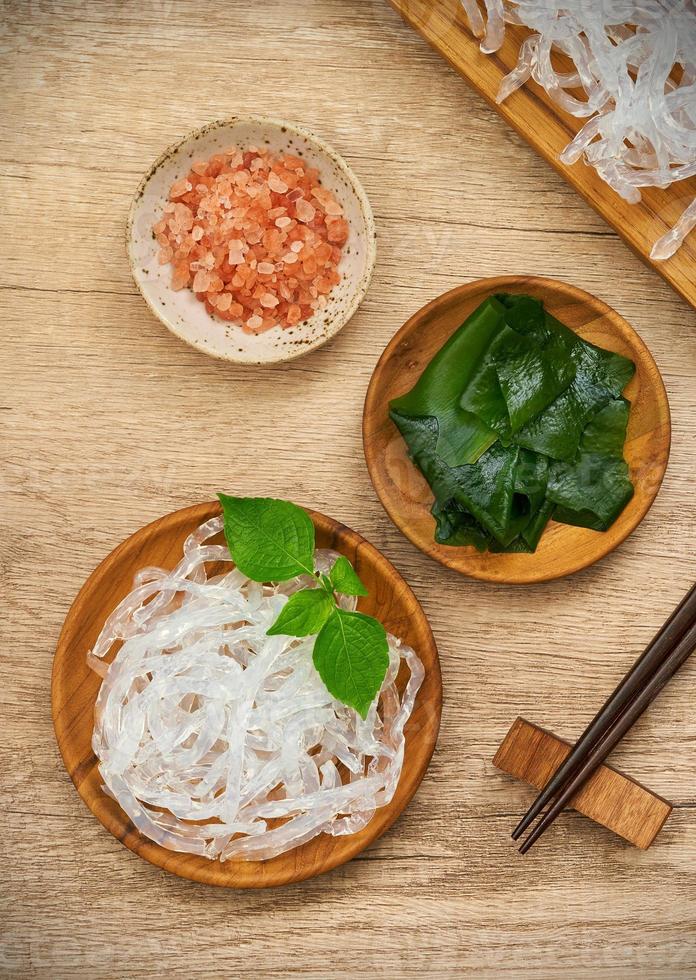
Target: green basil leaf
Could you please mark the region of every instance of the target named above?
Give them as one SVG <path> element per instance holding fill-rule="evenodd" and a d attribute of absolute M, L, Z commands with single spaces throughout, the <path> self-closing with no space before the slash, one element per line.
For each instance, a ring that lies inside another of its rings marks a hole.
<path fill-rule="evenodd" d="M 359 612 L 349 612 L 336 608 L 321 630 L 314 644 L 313 662 L 323 682 L 333 697 L 356 710 L 364 719 L 381 687 L 389 664 L 388 646 L 385 628 L 375 619 Z"/>
<path fill-rule="evenodd" d="M 323 588 L 307 588 L 292 594 L 283 608 L 275 622 L 267 632 L 268 636 L 281 635 L 300 637 L 318 634 L 335 609 L 335 603 Z"/>
<path fill-rule="evenodd" d="M 344 595 L 353 596 L 364 596 L 368 595 L 368 591 L 353 568 L 349 560 L 344 556 L 339 556 L 332 568 L 330 572 L 330 581 L 332 586 L 335 591 Z"/>
<path fill-rule="evenodd" d="M 315 536 L 312 521 L 303 509 L 289 502 L 270 498 L 243 498 L 218 494 L 224 517 L 224 532 L 232 558 L 241 571 L 253 580 L 261 582 L 279 582 L 288 580 L 302 574 L 314 575 L 313 560 Z"/>

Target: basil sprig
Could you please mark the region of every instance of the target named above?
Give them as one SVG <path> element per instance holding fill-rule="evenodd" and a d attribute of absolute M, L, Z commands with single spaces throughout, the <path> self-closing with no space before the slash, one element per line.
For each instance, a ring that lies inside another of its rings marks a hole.
<path fill-rule="evenodd" d="M 292 594 L 267 634 L 299 637 L 316 635 L 312 662 L 332 697 L 355 709 L 364 719 L 381 688 L 389 663 L 388 646 L 385 629 L 379 621 L 363 613 L 345 611 L 338 606 L 336 595 L 365 596 L 368 592 L 348 559 L 340 555 L 327 576 L 314 571 L 315 536 L 313 523 L 305 511 L 290 502 L 269 498 L 242 498 L 219 494 L 224 520 L 224 532 L 230 553 L 238 568 L 252 580 L 262 582 L 283 582 L 303 574 L 313 576 L 316 584 Z"/>

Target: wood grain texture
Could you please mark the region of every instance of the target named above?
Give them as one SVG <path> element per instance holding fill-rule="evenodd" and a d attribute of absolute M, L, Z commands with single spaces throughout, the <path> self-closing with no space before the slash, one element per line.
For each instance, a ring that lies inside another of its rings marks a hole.
<path fill-rule="evenodd" d="M 360 610 L 379 619 L 387 629 L 418 652 L 426 672 L 414 709 L 405 728 L 406 744 L 402 775 L 391 803 L 378 809 L 369 824 L 359 833 L 340 837 L 320 835 L 304 845 L 268 861 L 211 861 L 196 855 L 176 853 L 142 837 L 116 802 L 102 791 L 102 779 L 92 747 L 95 703 L 102 679 L 87 666 L 86 655 L 93 646 L 108 615 L 131 590 L 136 572 L 143 567 L 174 568 L 182 557 L 185 538 L 206 521 L 221 514 L 218 502 L 197 505 L 167 515 L 134 533 L 101 562 L 80 591 L 67 616 L 58 642 L 52 675 L 52 714 L 58 744 L 67 770 L 84 802 L 97 818 L 125 846 L 154 865 L 185 878 L 205 884 L 237 888 L 267 888 L 294 883 L 327 872 L 356 856 L 390 827 L 410 801 L 425 774 L 437 740 L 442 704 L 440 665 L 430 626 L 411 589 L 390 563 L 360 535 L 329 517 L 310 511 L 315 528 L 317 548 L 330 548 L 348 557 L 370 593 L 359 601 Z M 219 562 L 219 572 L 212 566 L 209 575 L 220 574 L 226 566 Z M 402 673 L 396 681 L 403 687 L 407 678 Z"/>
<path fill-rule="evenodd" d="M 450 290 L 415 313 L 394 336 L 380 358 L 370 381 L 363 414 L 363 440 L 368 468 L 375 490 L 392 520 L 417 547 L 447 567 L 480 580 L 513 584 L 543 582 L 574 573 L 609 555 L 638 526 L 652 504 L 662 482 L 668 460 L 671 434 L 669 406 L 665 389 L 653 357 L 624 318 L 595 297 L 569 285 L 538 277 L 491 277 Z M 623 392 L 631 404 L 624 454 L 636 493 L 611 527 L 603 533 L 550 521 L 534 554 L 481 553 L 473 547 L 442 546 L 434 540 L 435 522 L 431 514 L 433 495 L 424 477 L 409 459 L 407 447 L 389 416 L 389 402 L 410 390 L 438 350 L 485 299 L 498 292 L 524 293 L 543 301 L 546 310 L 586 340 L 632 359 L 637 371 Z"/>
<path fill-rule="evenodd" d="M 603 764 L 572 799 L 572 808 L 612 831 L 638 847 L 646 849 L 651 845 L 672 811 L 672 805 L 645 787 L 609 766 Z M 502 771 L 541 790 L 571 751 L 570 743 L 522 718 L 516 718 L 493 758 L 493 764 Z"/>
<path fill-rule="evenodd" d="M 670 260 L 659 262 L 650 259 L 651 246 L 673 225 L 696 196 L 696 176 L 682 181 L 667 189 L 641 188 L 641 202 L 630 205 L 607 185 L 592 168 L 581 162 L 569 166 L 560 162 L 559 155 L 586 121 L 563 110 L 534 82 L 528 83 L 498 105 L 496 99 L 502 79 L 516 66 L 521 43 L 533 33 L 522 26 L 507 25 L 504 43 L 494 55 L 484 55 L 480 50 L 479 41 L 470 30 L 459 0 L 389 0 L 393 6 L 466 80 L 547 162 L 551 164 L 624 239 L 644 261 L 668 281 L 692 306 L 696 307 L 696 234 L 689 235 L 681 248 Z"/>
<path fill-rule="evenodd" d="M 568 739 L 577 736 L 695 579 L 696 315 L 382 0 L 137 0 L 4 0 L 0 65 L 0 186 L 3 192 L 0 281 L 0 489 L 0 975 L 42 980 L 331 978 L 549 980 L 601 980 L 692 978 L 696 969 L 696 662 L 685 665 L 610 760 L 676 806 L 651 850 L 643 853 L 571 811 L 522 860 L 508 836 L 529 803 L 530 789 L 496 770 L 491 761 L 512 719 L 520 714 Z M 443 670 L 444 704 L 437 750 L 420 789 L 393 829 L 351 862 L 323 876 L 280 890 L 238 892 L 188 882 L 144 862 L 104 831 L 77 795 L 57 749 L 50 711 L 51 664 L 62 623 L 80 587 L 103 556 L 145 522 L 218 491 L 286 495 L 356 528 L 391 561 L 412 587 L 432 625 Z M 424 556 L 391 524 L 370 483 L 361 446 L 361 414 L 369 378 L 388 340 L 415 310 L 461 282 L 499 274 L 546 275 L 591 291 L 623 315 L 650 347 L 664 379 L 672 412 L 672 451 L 663 487 L 641 526 L 608 558 L 572 577 L 527 588 L 467 580 Z M 263 369 L 229 365 L 191 351 L 150 316 L 132 282 L 124 247 L 126 214 L 140 177 L 162 149 L 215 117 L 258 111 L 301 121 L 336 147 L 354 168 L 372 201 L 379 234 L 374 282 L 355 318 L 329 345 L 289 365 Z"/>

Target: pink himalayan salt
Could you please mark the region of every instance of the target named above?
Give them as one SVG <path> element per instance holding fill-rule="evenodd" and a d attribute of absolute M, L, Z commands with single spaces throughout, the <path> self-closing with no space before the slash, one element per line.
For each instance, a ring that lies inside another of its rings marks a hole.
<path fill-rule="evenodd" d="M 246 332 L 262 332 L 275 326 L 290 327 L 325 305 L 325 296 L 341 280 L 337 268 L 349 230 L 339 203 L 319 182 L 319 173 L 288 153 L 277 158 L 266 150 L 232 148 L 193 165 L 190 173 L 173 186 L 161 220 L 152 229 L 161 248 L 160 259 L 172 263 L 172 288 L 192 287 L 209 312 L 225 320 L 242 323 Z M 273 283 L 272 291 L 262 285 Z"/>
<path fill-rule="evenodd" d="M 170 190 L 170 198 L 175 199 L 173 198 L 181 197 L 192 189 L 192 185 L 186 178 L 182 178 L 176 181 L 175 181 Z"/>
<path fill-rule="evenodd" d="M 274 193 L 283 194 L 289 190 L 288 185 L 273 172 L 270 172 L 268 179 L 268 186 Z"/>
<path fill-rule="evenodd" d="M 312 195 L 318 202 L 325 211 L 327 215 L 339 216 L 343 216 L 343 210 L 341 206 L 325 188 L 317 187 L 312 190 Z"/>
<path fill-rule="evenodd" d="M 209 276 L 207 272 L 203 270 L 198 270 L 193 280 L 192 288 L 195 293 L 203 293 L 208 289 L 209 283 Z"/>
<path fill-rule="evenodd" d="M 299 220 L 305 223 L 313 221 L 316 211 L 312 204 L 300 197 L 295 203 L 296 213 Z"/>

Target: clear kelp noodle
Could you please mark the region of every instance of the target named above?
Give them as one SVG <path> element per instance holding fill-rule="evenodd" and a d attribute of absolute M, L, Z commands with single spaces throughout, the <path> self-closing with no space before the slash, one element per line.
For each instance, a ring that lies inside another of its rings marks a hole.
<path fill-rule="evenodd" d="M 632 360 L 589 344 L 544 310 L 543 303 L 525 295 L 498 294 L 483 301 L 432 359 L 412 390 L 390 403 L 390 414 L 407 444 L 411 458 L 424 475 L 434 494 L 435 539 L 438 543 L 494 551 L 534 552 L 549 520 L 606 531 L 634 494 L 623 452 L 630 405 L 621 395 L 635 370 Z"/>

